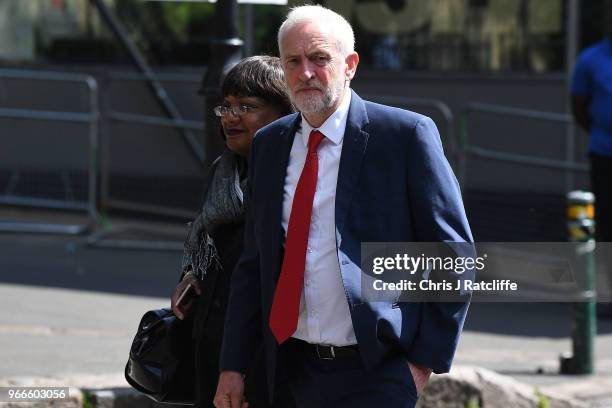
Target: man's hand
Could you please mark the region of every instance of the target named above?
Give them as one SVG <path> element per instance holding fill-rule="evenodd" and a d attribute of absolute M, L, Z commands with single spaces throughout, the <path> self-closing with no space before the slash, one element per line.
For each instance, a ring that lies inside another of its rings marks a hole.
<path fill-rule="evenodd" d="M 244 399 L 244 381 L 243 376 L 241 373 L 233 371 L 223 371 L 220 375 L 216 394 L 213 403 L 216 408 L 248 408 L 248 404 Z"/>
<path fill-rule="evenodd" d="M 415 384 L 418 396 L 419 396 L 426 385 L 430 376 L 432 372 L 432 369 L 427 367 L 408 362 L 408 366 L 412 374 Z"/>
<path fill-rule="evenodd" d="M 181 304 L 177 304 L 177 300 L 185 289 L 190 284 L 195 288 L 195 292 L 198 296 L 201 294 L 201 290 L 198 279 L 194 276 L 189 276 L 182 280 L 175 288 L 171 296 L 171 308 L 174 313 L 180 320 L 184 320 L 189 313 L 193 306 L 194 298 L 187 302 L 182 302 Z"/>

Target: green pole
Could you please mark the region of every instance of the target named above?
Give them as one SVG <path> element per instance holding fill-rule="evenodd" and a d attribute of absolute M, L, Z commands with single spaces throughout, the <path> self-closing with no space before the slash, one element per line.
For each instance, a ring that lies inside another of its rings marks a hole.
<path fill-rule="evenodd" d="M 573 304 L 572 335 L 572 355 L 568 369 L 570 374 L 594 374 L 594 339 L 596 335 L 595 284 L 595 258 L 594 254 L 595 244 L 594 233 L 595 229 L 594 214 L 594 196 L 591 192 L 579 191 L 573 191 L 567 194 L 568 224 L 569 241 L 577 243 L 579 249 L 576 256 L 584 267 L 583 272 L 578 274 L 577 282 L 584 298 Z"/>

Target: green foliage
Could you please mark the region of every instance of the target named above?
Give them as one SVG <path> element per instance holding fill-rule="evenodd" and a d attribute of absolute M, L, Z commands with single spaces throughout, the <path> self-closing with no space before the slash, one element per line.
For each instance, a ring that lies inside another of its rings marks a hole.
<path fill-rule="evenodd" d="M 126 27 L 132 39 L 151 64 L 155 65 L 160 64 L 186 63 L 190 64 L 195 63 L 202 64 L 206 62 L 208 57 L 208 41 L 213 34 L 215 26 L 214 22 L 215 5 L 208 3 L 158 2 L 145 2 L 141 0 L 115 0 L 115 11 L 120 20 Z"/>
<path fill-rule="evenodd" d="M 277 31 L 287 12 L 286 8 L 273 5 L 258 5 L 256 10 L 254 36 L 255 54 L 264 53 L 262 54 L 278 55 L 277 42 Z"/>
<path fill-rule="evenodd" d="M 187 38 L 190 33 L 199 32 L 203 31 L 205 27 L 209 26 L 208 22 L 213 18 L 215 7 L 213 4 L 199 3 L 188 4 L 162 3 L 163 17 L 166 24 L 178 37 L 183 39 Z"/>
<path fill-rule="evenodd" d="M 549 398 L 540 392 L 540 390 L 536 388 L 535 393 L 535 394 L 538 399 L 538 408 L 550 408 L 551 404 Z"/>
<path fill-rule="evenodd" d="M 480 406 L 479 402 L 477 398 L 471 398 L 466 407 L 467 408 L 480 408 Z"/>
<path fill-rule="evenodd" d="M 214 4 L 206 3 L 186 3 L 166 2 L 162 3 L 154 2 L 147 3 L 140 0 L 117 0 L 115 9 L 122 22 L 126 23 L 131 27 L 136 30 L 144 24 L 148 25 L 149 32 L 154 33 L 156 30 L 162 36 L 166 35 L 166 31 L 170 31 L 173 35 L 182 40 L 187 40 L 191 33 L 205 31 L 206 27 L 210 27 L 209 23 L 213 16 L 215 8 Z"/>
<path fill-rule="evenodd" d="M 83 408 L 95 408 L 96 404 L 95 404 L 93 396 L 88 392 L 87 391 L 83 391 L 82 393 L 83 399 Z"/>

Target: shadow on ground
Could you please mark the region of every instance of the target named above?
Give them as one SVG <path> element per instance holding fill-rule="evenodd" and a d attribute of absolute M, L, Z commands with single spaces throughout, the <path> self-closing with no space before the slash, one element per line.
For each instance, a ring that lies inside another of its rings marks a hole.
<path fill-rule="evenodd" d="M 29 285 L 75 289 L 133 295 L 163 297 L 169 296 L 180 275 L 181 252 L 177 251 L 125 250 L 119 249 L 89 248 L 81 237 L 23 235 L 19 234 L 0 234 L 0 282 Z"/>
<path fill-rule="evenodd" d="M 88 247 L 82 238 L 69 237 L 10 234 L 0 234 L 0 282 L 132 295 L 160 297 L 168 297 L 179 277 L 181 255 L 180 251 L 168 251 L 105 249 Z M 534 337 L 567 338 L 570 334 L 572 313 L 571 305 L 556 303 L 473 303 L 465 327 L 469 331 L 495 334 Z M 612 319 L 600 320 L 598 322 L 598 333 L 612 333 Z"/>

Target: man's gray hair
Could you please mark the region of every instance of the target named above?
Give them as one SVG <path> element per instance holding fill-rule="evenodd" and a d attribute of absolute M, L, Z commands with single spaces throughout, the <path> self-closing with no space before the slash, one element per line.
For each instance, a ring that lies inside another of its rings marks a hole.
<path fill-rule="evenodd" d="M 292 8 L 287 17 L 279 29 L 278 34 L 278 46 L 280 52 L 282 39 L 287 32 L 294 27 L 302 23 L 311 22 L 318 24 L 321 27 L 329 28 L 337 44 L 337 48 L 344 58 L 354 51 L 354 47 L 355 41 L 353 29 L 346 19 L 338 13 L 319 5 L 305 5 Z"/>

